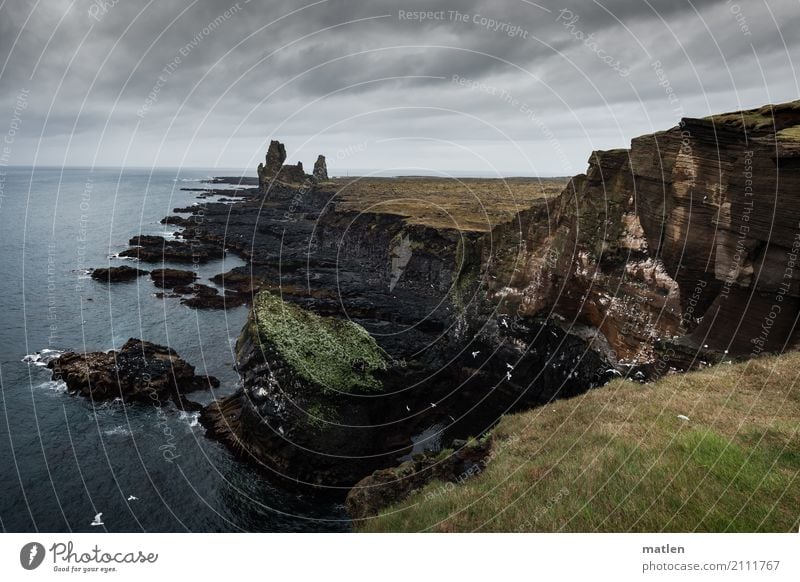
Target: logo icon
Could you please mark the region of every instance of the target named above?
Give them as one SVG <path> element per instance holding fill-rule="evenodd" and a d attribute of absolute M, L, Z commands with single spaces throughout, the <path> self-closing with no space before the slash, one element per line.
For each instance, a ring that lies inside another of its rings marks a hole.
<path fill-rule="evenodd" d="M 20 562 L 23 568 L 27 570 L 33 570 L 40 566 L 44 559 L 46 554 L 44 546 L 42 544 L 35 542 L 30 542 L 23 546 L 20 552 Z"/>

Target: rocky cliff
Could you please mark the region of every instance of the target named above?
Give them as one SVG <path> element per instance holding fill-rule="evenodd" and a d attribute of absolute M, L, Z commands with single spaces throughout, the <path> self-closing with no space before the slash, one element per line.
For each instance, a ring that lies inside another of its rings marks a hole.
<path fill-rule="evenodd" d="M 794 266 L 799 245 L 796 183 L 800 175 L 800 107 L 792 103 L 706 119 L 685 119 L 674 129 L 634 139 L 629 150 L 594 151 L 586 173 L 572 178 L 560 194 L 528 197 L 523 205 L 505 206 L 513 191 L 479 202 L 477 209 L 495 209 L 478 221 L 463 203 L 473 192 L 442 198 L 443 215 L 425 207 L 442 187 L 436 183 L 376 182 L 348 196 L 349 184 L 333 183 L 298 189 L 270 181 L 259 198 L 234 207 L 205 205 L 205 221 L 190 230 L 199 240 L 223 242 L 249 260 L 250 266 L 221 275 L 221 282 L 279 294 L 289 307 L 270 298 L 273 307 L 307 323 L 294 326 L 310 337 L 326 337 L 332 321 L 345 319 L 372 337 L 386 365 L 370 374 L 376 385 L 332 392 L 330 382 L 306 378 L 264 330 L 255 334 L 259 294 L 238 353 L 243 390 L 209 409 L 202 420 L 211 434 L 287 478 L 319 487 L 348 488 L 370 470 L 408 460 L 411 453 L 436 452 L 466 437 L 485 433 L 501 414 L 585 391 L 621 374 L 641 381 L 727 357 L 745 357 L 794 345 L 799 287 Z M 347 348 L 331 356 L 357 375 L 370 367 Z M 415 461 L 414 483 L 437 473 L 432 463 Z M 292 402 L 296 412 L 276 414 L 276 407 Z M 496 182 L 494 194 L 510 186 Z"/>
<path fill-rule="evenodd" d="M 591 154 L 587 174 L 574 177 L 562 195 L 521 213 L 518 221 L 498 226 L 484 242 L 483 260 L 490 265 L 489 297 L 503 304 L 506 311 L 520 317 L 553 313 L 565 318 L 564 325 L 582 324 L 602 334 L 592 345 L 620 363 L 649 364 L 654 374 L 727 355 L 747 356 L 795 345 L 799 273 L 794 268 L 800 241 L 800 212 L 797 208 L 800 107 L 796 102 L 704 119 L 684 119 L 674 129 L 633 139 L 630 150 L 599 151 Z"/>

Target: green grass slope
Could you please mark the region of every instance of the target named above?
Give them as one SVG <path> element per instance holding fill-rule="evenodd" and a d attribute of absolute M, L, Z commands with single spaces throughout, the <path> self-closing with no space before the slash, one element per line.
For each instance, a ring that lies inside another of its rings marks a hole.
<path fill-rule="evenodd" d="M 433 483 L 402 503 L 355 525 L 360 531 L 456 531 L 635 532 L 686 531 L 720 532 L 797 531 L 800 514 L 800 391 L 797 384 L 800 373 L 800 353 L 791 353 L 734 364 L 724 363 L 702 371 L 670 376 L 648 385 L 619 380 L 574 399 L 559 401 L 535 410 L 504 417 L 492 434 L 493 451 L 480 473 L 458 485 Z"/>

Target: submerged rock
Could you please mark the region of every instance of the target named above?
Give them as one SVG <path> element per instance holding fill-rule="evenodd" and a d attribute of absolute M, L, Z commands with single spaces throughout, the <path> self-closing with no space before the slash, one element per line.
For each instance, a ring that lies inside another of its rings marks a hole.
<path fill-rule="evenodd" d="M 215 377 L 195 375 L 195 367 L 179 357 L 173 349 L 137 339 L 129 339 L 119 351 L 82 353 L 68 352 L 49 362 L 53 380 L 61 380 L 65 382 L 69 391 L 97 400 L 121 399 L 126 402 L 137 401 L 160 405 L 171 399 L 181 403 L 183 394 L 220 385 Z"/>

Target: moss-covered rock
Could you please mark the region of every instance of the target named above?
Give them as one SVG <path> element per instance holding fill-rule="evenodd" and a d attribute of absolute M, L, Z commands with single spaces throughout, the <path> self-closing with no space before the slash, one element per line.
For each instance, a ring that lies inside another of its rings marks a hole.
<path fill-rule="evenodd" d="M 285 302 L 277 296 L 268 292 L 261 292 L 256 297 L 252 311 L 253 321 L 259 342 L 265 347 L 275 350 L 291 369 L 301 378 L 318 386 L 321 390 L 346 393 L 357 391 L 380 391 L 381 383 L 373 375 L 376 370 L 386 370 L 388 357 L 364 328 L 351 321 L 321 316 Z"/>
<path fill-rule="evenodd" d="M 242 379 L 242 390 L 215 406 L 208 407 L 201 419 L 211 434 L 226 443 L 239 453 L 270 469 L 273 474 L 290 479 L 293 483 L 321 487 L 349 486 L 385 462 L 381 457 L 380 427 L 390 396 L 376 398 L 384 388 L 378 373 L 387 370 L 389 358 L 365 329 L 352 321 L 322 316 L 285 301 L 273 293 L 262 291 L 255 298 L 247 321 L 236 345 L 237 367 Z"/>

